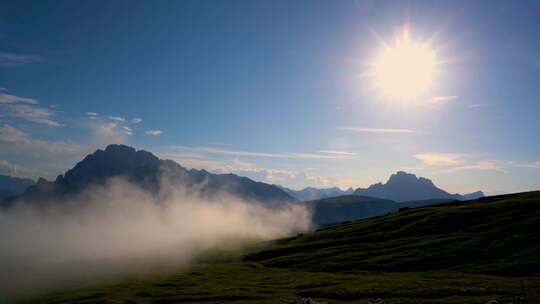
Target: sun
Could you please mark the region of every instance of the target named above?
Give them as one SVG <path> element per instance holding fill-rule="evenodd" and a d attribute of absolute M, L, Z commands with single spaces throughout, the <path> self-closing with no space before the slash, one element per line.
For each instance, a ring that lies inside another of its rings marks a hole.
<path fill-rule="evenodd" d="M 376 87 L 384 96 L 395 99 L 410 100 L 419 97 L 427 93 L 431 87 L 436 77 L 438 64 L 437 59 L 436 52 L 427 42 L 415 41 L 411 39 L 407 28 L 404 28 L 402 32 L 391 45 L 385 44 L 382 50 L 372 63 L 372 75 Z"/>

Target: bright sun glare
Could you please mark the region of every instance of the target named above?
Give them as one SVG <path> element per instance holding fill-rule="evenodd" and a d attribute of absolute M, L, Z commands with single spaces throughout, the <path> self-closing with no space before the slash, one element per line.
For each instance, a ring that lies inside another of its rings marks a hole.
<path fill-rule="evenodd" d="M 386 97 L 397 99 L 408 100 L 419 97 L 427 92 L 430 88 L 436 75 L 437 61 L 436 52 L 428 43 L 417 41 L 413 41 L 410 37 L 408 29 L 406 27 L 399 36 L 395 40 L 394 44 L 384 45 L 384 48 L 372 64 L 372 72 L 376 87 Z"/>

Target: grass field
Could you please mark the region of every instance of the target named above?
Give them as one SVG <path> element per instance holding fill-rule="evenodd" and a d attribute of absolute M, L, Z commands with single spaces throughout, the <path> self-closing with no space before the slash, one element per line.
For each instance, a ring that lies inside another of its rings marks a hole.
<path fill-rule="evenodd" d="M 380 298 L 387 303 L 484 303 L 494 299 L 500 302 L 514 302 L 523 295 L 533 298 L 540 292 L 540 278 L 503 277 L 442 271 L 426 272 L 378 273 L 374 272 L 354 273 L 309 272 L 266 267 L 258 263 L 244 262 L 198 266 L 187 272 L 165 278 L 136 280 L 113 286 L 87 289 L 49 296 L 33 303 L 51 304 L 56 303 L 292 303 L 300 297 L 309 297 L 321 302 L 334 303 L 363 303 Z"/>
<path fill-rule="evenodd" d="M 410 209 L 383 217 L 344 223 L 294 237 L 269 243 L 265 248 L 242 258 L 196 265 L 183 272 L 154 278 L 133 279 L 120 284 L 80 289 L 50 295 L 28 302 L 35 303 L 279 303 L 294 303 L 298 298 L 307 297 L 323 303 L 377 303 L 377 299 L 383 299 L 384 303 L 486 303 L 494 299 L 501 303 L 540 303 L 540 278 L 539 274 L 540 256 L 540 192 L 534 192 L 424 208 Z"/>

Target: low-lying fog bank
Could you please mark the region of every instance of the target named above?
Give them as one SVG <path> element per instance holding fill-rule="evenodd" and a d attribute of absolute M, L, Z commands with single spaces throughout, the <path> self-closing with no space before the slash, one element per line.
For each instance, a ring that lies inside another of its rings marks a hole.
<path fill-rule="evenodd" d="M 204 198 L 182 188 L 162 182 L 159 193 L 152 194 L 120 178 L 112 178 L 103 186 L 93 186 L 66 202 L 53 203 L 40 208 L 27 204 L 19 204 L 11 209 L 0 211 L 0 302 L 36 295 L 46 292 L 76 286 L 81 283 L 90 284 L 117 280 L 129 276 L 143 276 L 177 270 L 188 265 L 199 252 L 224 245 L 230 247 L 240 245 L 244 240 L 276 238 L 308 229 L 311 224 L 309 211 L 303 206 L 293 204 L 269 207 L 256 202 L 247 202 L 228 195 L 218 195 L 213 199 Z"/>

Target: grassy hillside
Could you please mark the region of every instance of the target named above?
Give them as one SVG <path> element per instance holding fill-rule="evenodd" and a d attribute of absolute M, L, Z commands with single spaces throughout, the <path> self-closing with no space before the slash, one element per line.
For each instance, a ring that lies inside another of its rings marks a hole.
<path fill-rule="evenodd" d="M 321 303 L 485 303 L 494 299 L 502 303 L 540 303 L 540 236 L 540 192 L 525 193 L 408 210 L 382 217 L 345 223 L 291 238 L 275 241 L 263 250 L 249 255 L 240 260 L 195 266 L 189 271 L 165 277 L 140 279 L 113 286 L 85 289 L 47 296 L 31 303 L 293 303 L 302 297 L 310 297 Z M 384 302 L 376 302 L 380 298 Z"/>
<path fill-rule="evenodd" d="M 469 272 L 513 275 L 540 274 L 540 191 L 522 194 L 487 198 L 466 202 L 457 202 L 437 206 L 409 209 L 383 217 L 345 223 L 281 241 L 275 247 L 248 256 L 247 260 L 260 262 L 269 267 L 284 267 L 312 271 L 349 271 L 366 270 L 389 271 L 419 271 L 441 269 Z"/>

